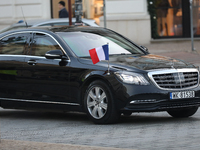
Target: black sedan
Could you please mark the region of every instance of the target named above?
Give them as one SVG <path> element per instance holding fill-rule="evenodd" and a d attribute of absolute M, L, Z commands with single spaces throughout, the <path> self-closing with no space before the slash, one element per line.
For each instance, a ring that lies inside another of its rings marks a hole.
<path fill-rule="evenodd" d="M 113 123 L 117 121 L 121 114 L 130 115 L 134 112 L 144 112 L 167 111 L 172 117 L 188 117 L 194 115 L 200 105 L 199 71 L 191 64 L 178 60 L 166 57 L 150 54 L 146 48 L 137 45 L 128 39 L 117 33 L 108 29 L 92 27 L 86 27 L 66 26 L 62 27 L 46 28 L 48 27 L 31 28 L 6 32 L 0 35 L 0 105 L 2 108 L 25 109 L 32 109 L 56 111 L 81 111 L 86 112 L 89 118 L 95 123 Z M 102 60 L 94 65 L 90 55 L 89 50 L 101 47 L 108 43 L 109 55 L 109 60 Z"/>

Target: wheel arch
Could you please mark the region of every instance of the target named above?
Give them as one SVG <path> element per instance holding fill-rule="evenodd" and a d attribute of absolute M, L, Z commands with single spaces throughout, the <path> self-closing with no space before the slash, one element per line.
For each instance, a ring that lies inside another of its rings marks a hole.
<path fill-rule="evenodd" d="M 110 87 L 112 93 L 113 91 L 113 89 L 111 83 L 108 81 L 110 80 L 108 80 L 104 77 L 100 75 L 94 75 L 89 77 L 84 81 L 84 82 L 81 87 L 80 99 L 81 101 L 80 100 L 81 104 L 81 105 L 83 109 L 84 98 L 84 94 L 86 91 L 88 86 L 93 82 L 98 80 L 102 81 L 109 86 L 107 87 Z"/>

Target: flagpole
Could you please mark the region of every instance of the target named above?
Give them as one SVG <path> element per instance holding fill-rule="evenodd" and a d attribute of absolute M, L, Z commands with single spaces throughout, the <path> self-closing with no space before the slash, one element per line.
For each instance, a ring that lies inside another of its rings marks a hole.
<path fill-rule="evenodd" d="M 110 72 L 109 72 L 109 59 L 108 59 L 108 72 L 107 75 L 110 75 Z M 108 57 L 109 57 L 109 50 L 108 50 Z M 109 47 L 109 43 L 107 43 L 108 44 L 108 47 Z M 108 48 L 109 49 L 109 48 Z"/>
<path fill-rule="evenodd" d="M 109 59 L 108 61 L 108 71 L 107 75 L 110 75 L 109 68 Z"/>

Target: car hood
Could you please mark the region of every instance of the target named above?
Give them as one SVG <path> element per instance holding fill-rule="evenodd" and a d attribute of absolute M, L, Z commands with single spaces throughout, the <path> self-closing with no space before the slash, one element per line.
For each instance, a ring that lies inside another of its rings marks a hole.
<path fill-rule="evenodd" d="M 147 70 L 169 68 L 176 68 L 174 69 L 183 68 L 194 68 L 194 66 L 192 64 L 184 62 L 185 61 L 175 59 L 168 57 L 151 54 L 146 55 L 139 56 L 131 55 L 127 55 L 115 57 L 110 56 L 110 62 L 112 63 L 130 67 L 134 67 L 141 70 Z"/>
<path fill-rule="evenodd" d="M 124 55 L 116 56 L 118 55 L 110 56 L 109 55 L 109 60 L 110 68 L 116 69 L 119 70 L 125 70 L 129 71 L 140 70 L 147 71 L 145 70 L 164 69 L 169 69 L 173 68 L 177 69 L 182 68 L 194 68 L 194 65 L 185 62 L 181 60 L 175 59 L 168 57 L 151 54 L 147 54 L 147 55 Z M 106 67 L 108 66 L 107 62 L 103 61 L 96 64 L 95 63 L 96 67 L 98 66 Z M 85 61 L 82 59 L 83 60 L 79 60 L 83 63 L 93 63 L 90 61 Z"/>

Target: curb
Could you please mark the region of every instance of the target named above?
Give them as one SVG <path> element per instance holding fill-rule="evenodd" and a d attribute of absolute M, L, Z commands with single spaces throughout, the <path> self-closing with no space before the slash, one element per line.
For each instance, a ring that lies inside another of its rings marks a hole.
<path fill-rule="evenodd" d="M 123 149 L 119 148 L 103 147 L 89 146 L 79 145 L 65 144 L 59 143 L 61 144 L 55 143 L 49 143 L 35 142 L 25 141 L 9 140 L 1 139 L 0 144 L 0 150 L 57 150 L 55 149 L 60 150 L 134 150 L 132 149 Z"/>

